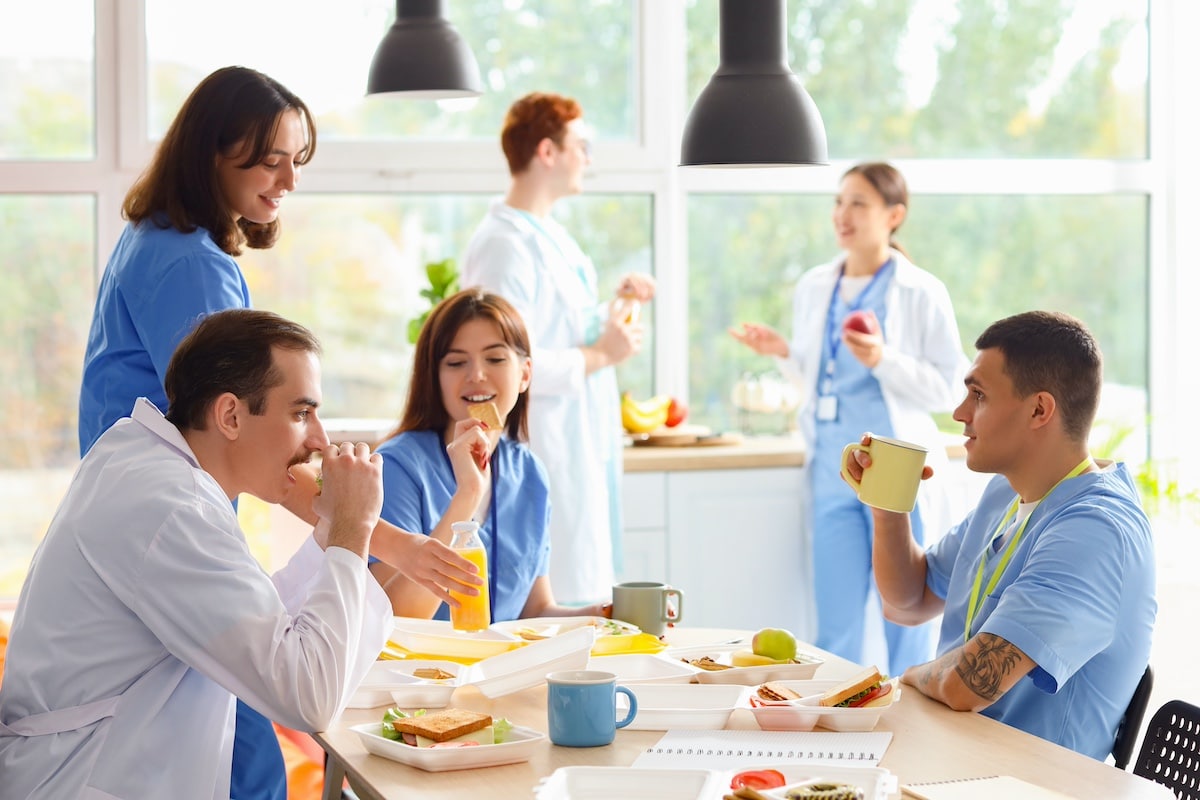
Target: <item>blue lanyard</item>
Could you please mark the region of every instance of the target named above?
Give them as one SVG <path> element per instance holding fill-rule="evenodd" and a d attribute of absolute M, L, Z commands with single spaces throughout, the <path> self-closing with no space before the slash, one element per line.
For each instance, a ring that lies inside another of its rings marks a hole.
<path fill-rule="evenodd" d="M 839 350 L 842 343 L 839 321 L 836 317 L 837 302 L 840 295 L 840 288 L 845 272 L 844 262 L 839 270 L 837 279 L 832 292 L 826 319 L 826 337 L 829 344 L 829 358 L 826 365 L 824 378 L 820 385 L 819 394 L 826 395 L 831 393 L 836 361 Z M 860 310 L 863 303 L 877 283 L 890 278 L 895 268 L 895 259 L 889 258 L 880 269 L 875 272 L 867 286 L 858 294 L 853 303 L 849 304 L 847 314 Z"/>
<path fill-rule="evenodd" d="M 492 471 L 490 493 L 490 505 L 488 514 L 490 518 L 490 534 L 489 541 L 484 545 L 488 552 L 488 565 L 487 576 L 489 592 L 489 612 L 491 620 L 495 622 L 496 585 L 498 568 L 498 522 L 496 496 L 499 474 L 497 453 L 499 449 L 499 441 L 490 461 Z M 444 460 L 453 478 L 453 466 L 444 445 L 440 449 Z"/>

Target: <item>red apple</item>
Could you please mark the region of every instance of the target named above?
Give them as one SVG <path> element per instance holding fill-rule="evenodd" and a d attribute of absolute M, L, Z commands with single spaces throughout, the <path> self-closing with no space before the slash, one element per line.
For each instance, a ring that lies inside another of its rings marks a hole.
<path fill-rule="evenodd" d="M 842 328 L 866 334 L 875 334 L 879 333 L 879 326 L 878 321 L 873 312 L 862 310 L 852 312 L 845 317 Z"/>
<path fill-rule="evenodd" d="M 668 409 L 668 414 L 665 423 L 666 427 L 674 427 L 679 425 L 686 420 L 688 413 L 688 408 L 676 398 L 672 397 Z"/>

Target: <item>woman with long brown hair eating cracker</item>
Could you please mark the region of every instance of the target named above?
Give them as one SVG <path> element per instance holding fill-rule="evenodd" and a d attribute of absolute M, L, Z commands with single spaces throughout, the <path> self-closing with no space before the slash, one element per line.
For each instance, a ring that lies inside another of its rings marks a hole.
<path fill-rule="evenodd" d="M 446 299 L 432 311 L 418 338 L 406 407 L 399 424 L 377 450 L 383 456 L 384 504 L 381 517 L 406 530 L 421 532 L 448 543 L 453 522 L 476 520 L 487 555 L 492 622 L 541 616 L 602 614 L 599 605 L 576 608 L 557 605 L 549 581 L 549 492 L 545 468 L 527 447 L 527 393 L 532 373 L 529 336 L 517 310 L 501 296 L 471 288 Z M 396 615 L 448 619 L 448 608 L 441 598 L 377 562 L 371 568 L 390 595 Z"/>

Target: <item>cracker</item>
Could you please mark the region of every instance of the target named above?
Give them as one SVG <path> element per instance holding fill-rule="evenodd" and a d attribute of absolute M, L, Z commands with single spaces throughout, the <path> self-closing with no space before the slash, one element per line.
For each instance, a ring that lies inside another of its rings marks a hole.
<path fill-rule="evenodd" d="M 475 403 L 468 405 L 468 413 L 471 417 L 484 423 L 488 429 L 500 430 L 503 426 L 503 421 L 495 404 L 491 402 Z"/>

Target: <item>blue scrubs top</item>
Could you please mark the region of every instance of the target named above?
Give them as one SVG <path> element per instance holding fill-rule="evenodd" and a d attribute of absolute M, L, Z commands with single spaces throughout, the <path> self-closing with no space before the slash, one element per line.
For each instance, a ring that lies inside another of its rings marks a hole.
<path fill-rule="evenodd" d="M 81 457 L 116 420 L 128 416 L 137 398 L 143 395 L 164 412 L 168 408 L 162 381 L 170 358 L 178 344 L 204 315 L 220 310 L 251 307 L 249 288 L 235 260 L 218 247 L 204 228 L 185 234 L 173 228 L 160 228 L 149 220 L 139 224 L 127 224 L 108 262 L 100 285 L 86 348 L 80 397 L 78 425 Z"/>
<path fill-rule="evenodd" d="M 982 600 L 971 633 L 989 632 L 1016 645 L 1038 666 L 982 714 L 1102 761 L 1112 749 L 1117 725 L 1147 664 L 1157 606 L 1155 598 L 1155 557 L 1151 530 L 1127 467 L 1116 465 L 1100 472 L 1084 474 L 1061 483 L 1034 509 L 1023 536 L 993 593 Z M 946 601 L 938 647 L 939 656 L 963 643 L 967 607 L 981 558 L 986 559 L 982 585 L 986 586 L 1001 557 L 990 545 L 1016 494 L 1006 479 L 999 475 L 988 484 L 975 511 L 927 551 L 927 586 Z"/>
<path fill-rule="evenodd" d="M 548 478 L 543 466 L 526 446 L 501 437 L 492 457 L 493 488 L 492 501 L 478 532 L 487 553 L 493 622 L 519 619 L 535 579 L 548 573 L 550 548 L 549 521 L 550 507 Z M 383 457 L 384 502 L 381 517 L 404 530 L 430 534 L 441 519 L 458 487 L 439 431 L 409 431 L 387 440 L 376 449 Z M 435 614 L 435 619 L 449 619 L 449 607 L 443 603 Z"/>
<path fill-rule="evenodd" d="M 144 396 L 165 412 L 167 404 L 163 383 L 168 362 L 178 344 L 204 315 L 222 310 L 251 307 L 249 288 L 235 260 L 218 247 L 203 227 L 186 234 L 171 227 L 161 228 L 149 220 L 127 224 L 108 262 L 100 284 L 85 353 L 79 405 L 78 432 L 81 458 L 114 422 L 129 415 L 137 398 Z M 271 722 L 238 700 L 237 704 L 231 797 L 235 800 L 286 800 L 286 775 L 281 750 Z"/>

